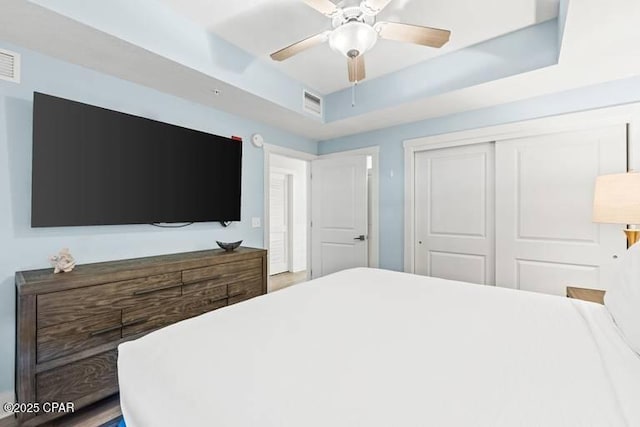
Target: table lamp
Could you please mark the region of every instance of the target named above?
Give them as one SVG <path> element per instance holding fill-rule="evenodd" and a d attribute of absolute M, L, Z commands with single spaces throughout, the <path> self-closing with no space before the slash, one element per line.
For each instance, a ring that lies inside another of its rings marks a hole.
<path fill-rule="evenodd" d="M 596 180 L 593 213 L 593 222 L 600 223 L 623 224 L 633 227 L 640 223 L 640 173 L 634 172 L 605 175 L 598 176 Z M 633 228 L 627 228 L 624 232 L 626 233 L 629 247 L 640 240 L 640 230 Z"/>

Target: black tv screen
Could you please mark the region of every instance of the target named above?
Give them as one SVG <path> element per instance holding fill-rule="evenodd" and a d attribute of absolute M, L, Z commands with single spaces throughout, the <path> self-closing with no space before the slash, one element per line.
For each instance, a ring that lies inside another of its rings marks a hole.
<path fill-rule="evenodd" d="M 32 218 L 31 223 L 33 227 L 226 221 L 240 221 L 242 143 L 231 139 L 35 92 L 33 121 Z"/>

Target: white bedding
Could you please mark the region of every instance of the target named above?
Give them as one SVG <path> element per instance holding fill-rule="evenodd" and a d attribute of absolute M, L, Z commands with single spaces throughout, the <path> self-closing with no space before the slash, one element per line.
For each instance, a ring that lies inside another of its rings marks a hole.
<path fill-rule="evenodd" d="M 623 342 L 605 306 L 552 296 L 475 285 L 373 269 L 348 270 L 181 322 L 120 346 L 118 367 L 122 410 L 128 427 L 216 426 L 271 427 L 511 426 L 640 426 L 640 358 Z"/>

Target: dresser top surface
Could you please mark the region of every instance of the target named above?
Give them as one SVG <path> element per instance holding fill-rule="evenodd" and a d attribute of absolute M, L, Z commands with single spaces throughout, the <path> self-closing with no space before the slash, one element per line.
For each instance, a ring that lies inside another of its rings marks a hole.
<path fill-rule="evenodd" d="M 265 254 L 267 250 L 245 247 L 241 247 L 231 252 L 218 249 L 154 256 L 79 265 L 71 272 L 54 274 L 52 268 L 16 272 L 16 284 L 18 292 L 21 295 L 55 291 L 70 288 L 123 280 L 141 275 L 160 274 L 186 269 L 196 268 L 245 259 L 260 257 Z"/>

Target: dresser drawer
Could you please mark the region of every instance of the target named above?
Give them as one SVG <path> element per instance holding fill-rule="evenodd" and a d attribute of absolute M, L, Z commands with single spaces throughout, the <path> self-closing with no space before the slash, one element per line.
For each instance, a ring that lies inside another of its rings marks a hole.
<path fill-rule="evenodd" d="M 219 280 L 211 280 L 207 281 L 189 284 L 183 286 L 183 296 L 190 297 L 203 297 L 214 298 L 218 297 L 223 298 L 227 298 L 227 285 L 224 281 L 222 284 Z"/>
<path fill-rule="evenodd" d="M 38 402 L 48 402 L 52 401 L 63 402 L 72 402 L 84 397 L 91 395 L 97 400 L 110 395 L 118 391 L 117 370 L 117 350 L 113 350 L 89 358 L 41 373 L 36 376 L 36 397 Z"/>
<path fill-rule="evenodd" d="M 184 284 L 207 281 L 220 283 L 224 283 L 230 280 L 241 280 L 249 277 L 262 275 L 262 258 L 258 258 L 220 264 L 214 266 L 182 271 L 182 280 Z M 239 278 L 240 274 L 244 277 Z"/>
<path fill-rule="evenodd" d="M 204 299 L 200 298 L 189 298 L 184 301 L 184 306 L 185 312 L 189 314 L 188 318 L 189 317 L 194 317 L 227 306 L 227 299 L 225 295 L 225 298 L 208 298 Z"/>
<path fill-rule="evenodd" d="M 140 334 L 149 332 L 194 316 L 218 309 L 227 305 L 227 301 L 226 286 L 219 289 L 224 291 L 224 293 L 220 292 L 216 294 L 194 295 L 180 297 L 167 300 L 148 306 L 125 309 L 123 312 L 123 321 L 122 338 L 128 338 Z"/>
<path fill-rule="evenodd" d="M 122 333 L 122 338 L 128 338 L 141 333 L 149 332 L 191 317 L 189 314 L 184 312 L 184 301 L 182 297 L 177 297 L 155 302 L 151 304 L 127 308 L 123 310 L 122 315 L 123 326 Z"/>
<path fill-rule="evenodd" d="M 54 325 L 110 312 L 139 304 L 149 304 L 167 298 L 181 296 L 181 272 L 171 273 L 130 280 L 87 287 L 71 290 L 38 295 L 37 304 L 38 308 L 37 317 L 38 328 L 43 328 Z"/>
<path fill-rule="evenodd" d="M 111 342 L 121 340 L 121 326 L 122 316 L 120 310 L 104 314 L 89 317 L 70 323 L 64 323 L 39 329 L 36 333 L 37 349 L 37 363 L 40 363 L 87 349 Z"/>
<path fill-rule="evenodd" d="M 228 303 L 229 305 L 249 299 L 259 296 L 263 294 L 263 283 L 262 278 L 258 278 L 230 284 L 228 287 L 228 296 L 229 294 Z"/>

